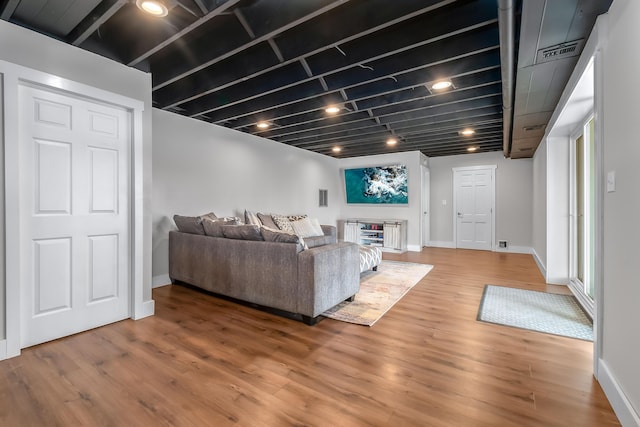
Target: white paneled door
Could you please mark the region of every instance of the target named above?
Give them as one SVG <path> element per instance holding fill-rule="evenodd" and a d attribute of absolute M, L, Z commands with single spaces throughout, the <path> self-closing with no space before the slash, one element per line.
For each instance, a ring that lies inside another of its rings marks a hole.
<path fill-rule="evenodd" d="M 38 88 L 22 85 L 19 92 L 20 118 L 20 159 L 21 259 L 21 346 L 26 347 L 127 318 L 130 314 L 129 269 L 130 250 L 129 229 L 129 175 L 131 128 L 129 113 L 125 110 Z"/>
<path fill-rule="evenodd" d="M 467 169 L 461 168 L 454 169 L 454 176 L 456 244 L 456 248 L 487 250 L 493 250 L 494 219 L 493 215 L 495 202 L 494 167 L 476 167 Z"/>

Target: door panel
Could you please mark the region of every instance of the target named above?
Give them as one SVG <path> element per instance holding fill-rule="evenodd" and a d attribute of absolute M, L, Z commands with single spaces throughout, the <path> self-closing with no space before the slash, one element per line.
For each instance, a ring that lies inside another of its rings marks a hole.
<path fill-rule="evenodd" d="M 493 243 L 493 213 L 495 189 L 493 175 L 494 177 L 494 168 L 475 169 L 454 171 L 454 184 L 456 216 L 456 247 L 461 248 L 491 250 Z"/>
<path fill-rule="evenodd" d="M 32 243 L 22 245 L 24 263 L 21 269 L 21 298 L 22 302 L 21 345 L 25 347 L 89 329 L 129 317 L 129 197 L 130 119 L 127 111 L 87 100 L 28 86 L 20 86 L 20 107 L 21 211 L 30 214 L 22 223 L 21 235 Z"/>

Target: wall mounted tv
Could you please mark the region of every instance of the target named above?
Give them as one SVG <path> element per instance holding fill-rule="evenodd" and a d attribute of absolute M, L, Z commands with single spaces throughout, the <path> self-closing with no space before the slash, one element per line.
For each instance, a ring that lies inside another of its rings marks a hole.
<path fill-rule="evenodd" d="M 350 169 L 344 169 L 347 204 L 408 204 L 408 185 L 407 169 L 406 165 L 394 165 L 390 166 L 384 166 Z"/>

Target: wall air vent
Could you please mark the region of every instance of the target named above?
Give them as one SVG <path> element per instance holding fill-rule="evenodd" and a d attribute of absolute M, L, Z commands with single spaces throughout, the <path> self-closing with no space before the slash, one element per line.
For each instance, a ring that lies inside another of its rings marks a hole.
<path fill-rule="evenodd" d="M 580 54 L 585 41 L 585 38 L 563 43 L 537 50 L 536 64 L 538 64 L 576 56 Z"/>

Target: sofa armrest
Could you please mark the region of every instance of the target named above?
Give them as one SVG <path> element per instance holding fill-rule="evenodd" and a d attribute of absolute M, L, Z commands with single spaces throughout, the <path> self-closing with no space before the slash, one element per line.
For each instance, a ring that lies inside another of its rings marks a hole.
<path fill-rule="evenodd" d="M 317 247 L 298 253 L 298 313 L 311 317 L 316 317 L 325 311 L 357 293 L 360 286 L 359 249 L 357 244 L 350 242 L 341 242 Z"/>
<path fill-rule="evenodd" d="M 325 236 L 333 236 L 337 237 L 337 230 L 336 226 L 330 225 L 321 225 L 321 227 Z"/>

